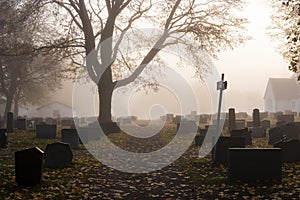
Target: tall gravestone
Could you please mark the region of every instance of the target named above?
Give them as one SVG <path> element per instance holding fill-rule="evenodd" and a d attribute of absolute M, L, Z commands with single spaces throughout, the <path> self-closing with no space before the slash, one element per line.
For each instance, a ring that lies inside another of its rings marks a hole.
<path fill-rule="evenodd" d="M 259 109 L 254 109 L 253 112 L 253 127 L 256 127 L 261 126 L 260 115 Z"/>
<path fill-rule="evenodd" d="M 234 108 L 230 108 L 229 111 L 229 131 L 236 129 L 236 125 L 235 114 L 235 109 Z"/>
<path fill-rule="evenodd" d="M 7 115 L 7 131 L 8 133 L 12 133 L 14 128 L 14 124 L 13 113 L 12 112 L 8 112 Z"/>
<path fill-rule="evenodd" d="M 31 148 L 15 152 L 15 172 L 16 182 L 21 186 L 33 186 L 41 183 L 42 175 L 42 170 L 43 156 L 44 152 L 40 149 L 36 147 L 32 148 Z"/>

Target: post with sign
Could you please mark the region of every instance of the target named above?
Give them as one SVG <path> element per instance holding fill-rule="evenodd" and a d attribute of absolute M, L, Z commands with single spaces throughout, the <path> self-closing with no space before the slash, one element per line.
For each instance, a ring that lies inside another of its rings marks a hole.
<path fill-rule="evenodd" d="M 217 117 L 217 125 L 216 130 L 215 137 L 213 137 L 214 140 L 218 140 L 217 139 L 217 137 L 221 132 L 220 121 L 221 111 L 221 107 L 223 91 L 227 89 L 227 81 L 224 81 L 224 74 L 222 74 L 221 79 L 221 81 L 217 82 L 217 90 L 220 90 L 219 101 Z M 216 146 L 217 141 L 216 141 L 215 145 L 213 149 L 214 153 L 213 155 L 212 162 L 214 165 L 216 157 L 216 153 L 217 145 Z M 214 141 L 213 142 L 214 144 Z"/>

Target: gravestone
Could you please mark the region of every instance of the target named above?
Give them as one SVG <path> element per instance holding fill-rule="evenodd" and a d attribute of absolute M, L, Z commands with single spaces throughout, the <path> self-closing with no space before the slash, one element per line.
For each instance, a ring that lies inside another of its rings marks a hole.
<path fill-rule="evenodd" d="M 277 121 L 282 121 L 283 122 L 290 123 L 294 122 L 294 115 L 290 114 L 288 115 L 278 115 L 277 117 Z"/>
<path fill-rule="evenodd" d="M 34 125 L 38 125 L 43 122 L 43 118 L 40 118 L 36 117 L 31 119 L 34 121 Z"/>
<path fill-rule="evenodd" d="M 43 138 L 52 139 L 56 138 L 56 130 L 57 126 L 55 125 L 51 125 L 45 124 L 43 125 L 39 124 L 41 125 L 36 125 L 36 137 L 39 138 Z"/>
<path fill-rule="evenodd" d="M 260 127 L 252 127 L 251 130 L 251 134 L 252 138 L 265 138 L 266 136 L 266 130 L 264 128 Z"/>
<path fill-rule="evenodd" d="M 13 113 L 12 112 L 8 112 L 7 115 L 7 132 L 10 133 L 14 132 L 14 124 Z"/>
<path fill-rule="evenodd" d="M 253 126 L 256 127 L 261 126 L 260 115 L 259 109 L 254 109 L 253 112 Z"/>
<path fill-rule="evenodd" d="M 7 140 L 7 129 L 0 129 L 0 148 L 7 148 L 8 143 Z"/>
<path fill-rule="evenodd" d="M 283 115 L 284 113 L 280 111 L 275 113 L 274 114 L 274 119 L 277 119 L 277 117 Z"/>
<path fill-rule="evenodd" d="M 48 144 L 46 147 L 44 157 L 45 162 L 45 166 L 51 168 L 63 168 L 68 167 L 72 164 L 73 154 L 69 144 L 64 143 L 60 142 L 54 142 L 56 143 Z"/>
<path fill-rule="evenodd" d="M 280 182 L 282 178 L 282 164 L 281 157 L 282 153 L 280 148 L 260 148 L 262 149 L 257 148 L 253 149 L 247 148 L 229 148 L 228 159 L 228 179 L 231 181 L 243 181 L 248 182 L 267 181 L 271 181 L 275 180 Z"/>
<path fill-rule="evenodd" d="M 173 120 L 174 115 L 172 114 L 166 114 L 166 119 L 169 123 L 170 122 Z"/>
<path fill-rule="evenodd" d="M 240 148 L 244 148 L 245 146 L 245 138 L 241 137 L 225 137 L 221 136 L 218 140 L 215 146 L 218 147 L 216 149 L 215 163 L 213 164 L 222 164 L 227 166 L 228 162 L 228 149 L 234 147 Z M 215 154 L 214 148 L 216 147 L 214 147 L 212 151 L 212 157 L 214 157 L 214 152 Z"/>
<path fill-rule="evenodd" d="M 68 143 L 71 147 L 72 148 L 78 148 L 79 144 L 79 137 L 77 133 L 77 130 L 75 129 L 62 129 L 61 132 L 61 142 L 66 143 Z"/>
<path fill-rule="evenodd" d="M 300 144 L 299 140 L 291 140 L 287 141 L 281 141 L 274 144 L 274 148 L 281 148 L 282 150 L 282 161 L 285 162 L 299 162 L 300 160 Z"/>
<path fill-rule="evenodd" d="M 288 140 L 293 139 L 297 139 L 298 141 L 299 137 L 299 127 L 297 126 L 293 123 L 289 123 L 287 124 L 283 125 L 285 126 L 281 126 L 282 132 L 283 130 L 283 136 L 284 134 L 287 139 Z"/>
<path fill-rule="evenodd" d="M 270 128 L 271 127 L 271 123 L 270 120 L 263 120 L 261 123 L 262 128 L 265 129 Z"/>
<path fill-rule="evenodd" d="M 27 130 L 27 120 L 25 119 L 19 119 L 21 118 L 17 119 L 17 125 L 16 125 L 18 130 Z"/>
<path fill-rule="evenodd" d="M 181 121 L 181 123 L 177 124 L 177 133 L 179 129 L 181 131 L 183 132 L 181 133 L 188 133 L 195 132 L 199 129 L 198 128 L 195 122 L 193 121 Z"/>
<path fill-rule="evenodd" d="M 55 123 L 55 119 L 51 118 L 52 117 L 48 117 L 45 119 L 45 123 L 49 125 L 54 125 Z"/>
<path fill-rule="evenodd" d="M 246 124 L 245 120 L 243 120 L 239 119 L 241 120 L 236 120 L 236 129 L 244 129 L 245 127 L 245 122 Z"/>
<path fill-rule="evenodd" d="M 286 124 L 286 122 L 284 121 L 277 121 L 276 123 L 276 127 L 280 127 Z"/>
<path fill-rule="evenodd" d="M 253 127 L 253 121 L 247 121 L 247 127 Z"/>
<path fill-rule="evenodd" d="M 86 144 L 90 142 L 91 141 L 95 141 L 100 140 L 101 136 L 101 135 L 98 128 L 96 127 L 80 127 L 78 128 L 79 140 L 80 144 Z"/>
<path fill-rule="evenodd" d="M 283 138 L 283 130 L 279 127 L 273 127 L 275 128 L 271 128 L 269 131 L 269 137 L 268 144 L 275 144 L 277 142 L 281 141 Z"/>
<path fill-rule="evenodd" d="M 174 117 L 173 118 L 172 122 L 176 124 L 180 123 L 182 118 L 182 116 L 177 115 Z"/>
<path fill-rule="evenodd" d="M 74 120 L 72 119 L 62 119 L 61 122 L 61 126 L 68 126 L 69 127 L 74 126 Z"/>
<path fill-rule="evenodd" d="M 229 120 L 228 124 L 229 122 L 229 128 L 228 126 L 229 131 L 236 129 L 236 123 L 235 114 L 235 110 L 234 108 L 230 108 L 229 111 Z"/>
<path fill-rule="evenodd" d="M 230 136 L 233 137 L 243 137 L 245 140 L 245 145 L 252 145 L 252 139 L 251 134 L 248 130 L 248 128 L 243 128 L 245 129 L 239 129 L 231 130 L 230 132 Z"/>
<path fill-rule="evenodd" d="M 42 175 L 42 173 L 43 151 L 37 147 L 33 147 L 35 148 L 31 148 L 15 152 L 15 172 L 16 182 L 21 186 L 33 186 L 41 183 Z"/>
<path fill-rule="evenodd" d="M 267 112 L 260 112 L 260 119 L 263 119 L 268 118 L 269 113 Z"/>

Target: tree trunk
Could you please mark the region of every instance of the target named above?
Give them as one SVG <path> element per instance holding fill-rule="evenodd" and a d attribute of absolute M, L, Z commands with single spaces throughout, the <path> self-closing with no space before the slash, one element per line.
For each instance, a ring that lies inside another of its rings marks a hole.
<path fill-rule="evenodd" d="M 14 110 L 13 111 L 15 118 L 18 118 L 19 104 L 19 98 L 17 97 L 15 97 L 14 104 Z"/>
<path fill-rule="evenodd" d="M 98 86 L 99 104 L 99 122 L 102 123 L 111 123 L 112 121 L 112 116 L 111 112 L 112 104 L 111 106 L 112 100 L 112 98 L 113 88 L 109 87 L 109 84 L 105 84 L 107 85 L 100 85 Z"/>

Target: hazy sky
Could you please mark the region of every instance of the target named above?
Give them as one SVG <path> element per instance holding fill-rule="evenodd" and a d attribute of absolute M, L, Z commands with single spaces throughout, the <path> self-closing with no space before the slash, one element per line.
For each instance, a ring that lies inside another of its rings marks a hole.
<path fill-rule="evenodd" d="M 249 19 L 248 33 L 253 39 L 247 42 L 243 45 L 233 50 L 229 50 L 220 54 L 218 60 L 214 60 L 215 65 L 220 73 L 225 73 L 225 78 L 228 82 L 228 88 L 225 92 L 225 104 L 223 108 L 227 111 L 229 107 L 235 107 L 237 112 L 242 111 L 246 111 L 250 114 L 253 108 L 258 108 L 263 111 L 264 107 L 263 99 L 264 93 L 267 83 L 269 77 L 277 78 L 282 77 L 290 77 L 292 73 L 288 71 L 287 64 L 276 50 L 276 45 L 268 35 L 266 29 L 271 22 L 270 16 L 271 14 L 271 9 L 265 0 L 248 0 L 243 15 Z M 157 115 L 162 114 L 163 110 L 155 106 L 150 112 L 153 105 L 162 104 L 165 108 L 165 112 L 169 112 L 179 114 L 178 104 L 174 100 L 170 100 L 173 95 L 164 90 L 162 90 L 157 93 L 150 91 L 147 95 L 144 93 L 140 93 L 131 97 L 129 110 L 131 115 L 137 115 L 143 118 L 147 118 L 151 112 Z M 193 86 L 197 96 L 201 113 L 208 113 L 211 111 L 210 98 L 207 88 L 205 88 L 198 82 L 194 80 L 189 80 Z M 114 114 L 121 115 L 121 113 L 116 113 L 116 110 L 122 110 L 119 103 L 113 103 Z M 68 87 L 68 92 L 70 92 L 70 87 Z M 65 99 L 65 103 L 70 100 Z M 66 94 L 64 91 L 62 94 Z"/>

